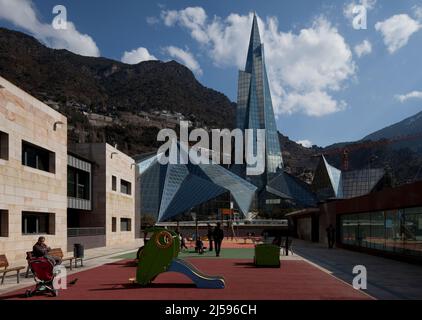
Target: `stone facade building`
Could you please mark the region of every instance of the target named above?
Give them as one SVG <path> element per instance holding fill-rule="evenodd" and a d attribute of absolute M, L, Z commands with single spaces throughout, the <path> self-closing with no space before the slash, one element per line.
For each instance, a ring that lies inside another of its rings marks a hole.
<path fill-rule="evenodd" d="M 0 128 L 1 144 L 0 167 L 0 223 L 1 227 L 0 242 L 0 254 L 6 254 L 9 261 L 25 261 L 25 252 L 30 251 L 40 234 L 44 234 L 50 246 L 66 248 L 67 238 L 67 200 L 66 196 L 67 186 L 67 118 L 23 91 L 4 79 L 0 77 Z"/>

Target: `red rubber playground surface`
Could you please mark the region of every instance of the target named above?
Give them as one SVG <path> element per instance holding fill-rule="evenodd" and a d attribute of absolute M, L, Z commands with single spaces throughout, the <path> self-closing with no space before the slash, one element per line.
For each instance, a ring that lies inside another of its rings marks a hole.
<path fill-rule="evenodd" d="M 60 291 L 59 297 L 39 296 L 28 298 L 28 300 L 46 299 L 51 300 L 172 300 L 226 300 L 230 299 L 243 300 L 260 300 L 299 299 L 303 300 L 328 299 L 370 299 L 372 298 L 354 289 L 349 285 L 328 274 L 303 260 L 282 261 L 282 268 L 256 268 L 252 266 L 250 260 L 242 259 L 189 259 L 189 261 L 206 274 L 224 276 L 226 283 L 226 289 L 197 289 L 185 276 L 174 273 L 166 273 L 157 277 L 151 287 L 143 288 L 130 283 L 128 279 L 134 277 L 136 268 L 133 261 L 124 260 L 118 261 L 75 274 L 69 277 L 68 281 L 78 278 L 76 284 Z M 7 299 L 24 299 L 25 288 L 20 290 L 0 296 L 0 300 Z"/>

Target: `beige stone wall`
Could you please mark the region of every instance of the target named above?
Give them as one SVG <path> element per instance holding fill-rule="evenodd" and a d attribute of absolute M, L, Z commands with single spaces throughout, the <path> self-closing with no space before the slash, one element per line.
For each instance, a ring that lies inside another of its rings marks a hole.
<path fill-rule="evenodd" d="M 0 131 L 7 133 L 9 140 L 9 151 L 8 160 L 0 160 L 0 210 L 8 210 L 8 237 L 0 237 L 0 254 L 6 254 L 10 264 L 25 263 L 25 252 L 31 250 L 39 235 L 22 235 L 22 211 L 44 212 L 54 214 L 55 220 L 54 234 L 45 236 L 50 247 L 61 247 L 65 252 L 67 245 L 67 158 L 67 119 L 62 115 L 54 110 L 0 77 L 0 110 Z M 55 173 L 50 173 L 24 166 L 21 161 L 22 153 L 22 139 L 55 153 Z M 54 126 L 58 121 L 64 124 L 58 124 L 55 131 Z"/>
<path fill-rule="evenodd" d="M 106 173 L 106 205 L 107 209 L 106 224 L 106 241 L 108 246 L 118 245 L 135 241 L 135 169 L 134 160 L 130 157 L 109 145 L 106 145 L 106 164 L 107 168 Z M 131 183 L 131 195 L 127 195 L 120 192 L 120 187 L 121 179 L 122 179 Z M 120 224 L 122 218 L 127 218 L 131 219 L 131 231 L 121 231 Z M 117 179 L 117 191 L 112 191 L 112 178 L 113 174 Z M 112 233 L 112 218 L 115 217 L 117 222 L 116 231 Z"/>

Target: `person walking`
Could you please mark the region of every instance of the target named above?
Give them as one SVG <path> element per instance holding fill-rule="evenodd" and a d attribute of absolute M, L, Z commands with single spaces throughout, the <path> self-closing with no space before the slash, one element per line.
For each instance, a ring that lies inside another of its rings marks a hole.
<path fill-rule="evenodd" d="M 217 257 L 219 257 L 221 248 L 221 245 L 224 238 L 224 233 L 221 227 L 221 223 L 219 221 L 214 229 L 213 234 L 213 236 L 216 254 Z"/>
<path fill-rule="evenodd" d="M 210 224 L 208 222 L 207 227 L 208 225 L 207 234 L 207 235 L 209 243 L 209 251 L 213 251 L 213 240 L 214 242 L 213 234 L 213 230 Z"/>
<path fill-rule="evenodd" d="M 326 229 L 328 244 L 329 249 L 332 249 L 334 247 L 335 239 L 335 229 L 331 223 L 327 229 Z"/>

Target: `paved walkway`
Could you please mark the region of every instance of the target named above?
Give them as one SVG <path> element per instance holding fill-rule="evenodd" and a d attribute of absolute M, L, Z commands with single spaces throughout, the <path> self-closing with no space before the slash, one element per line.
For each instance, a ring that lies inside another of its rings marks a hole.
<path fill-rule="evenodd" d="M 100 266 L 105 264 L 110 263 L 110 258 L 120 255 L 132 252 L 140 247 L 143 243 L 143 239 L 138 239 L 130 245 L 120 246 L 116 246 L 105 248 L 101 248 L 89 249 L 85 250 L 84 255 L 84 267 L 80 269 L 78 261 L 78 268 L 73 268 L 73 270 L 67 269 L 67 274 L 71 275 Z M 0 295 L 23 288 L 25 288 L 34 284 L 34 281 L 31 274 L 29 278 L 24 278 L 24 271 L 21 275 L 20 284 L 16 284 L 16 273 L 11 272 L 9 276 L 6 277 L 3 285 L 0 285 Z M 64 264 L 67 268 L 70 262 L 65 262 Z"/>
<path fill-rule="evenodd" d="M 343 249 L 329 249 L 323 245 L 294 239 L 293 246 L 294 253 L 329 272 L 334 276 L 352 285 L 354 275 L 352 273 L 353 267 L 357 265 L 362 265 L 366 267 L 367 271 L 367 289 L 365 292 L 378 299 L 422 299 L 422 266 L 407 263 L 361 253 Z"/>

